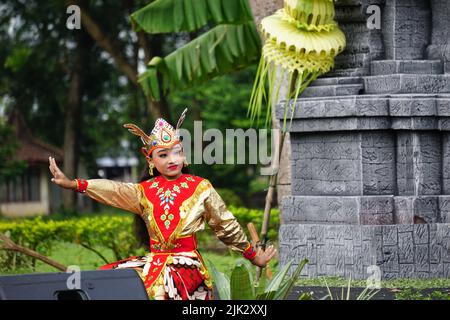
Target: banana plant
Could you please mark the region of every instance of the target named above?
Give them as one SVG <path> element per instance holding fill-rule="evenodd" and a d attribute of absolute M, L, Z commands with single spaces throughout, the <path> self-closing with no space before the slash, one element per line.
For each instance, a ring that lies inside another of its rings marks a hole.
<path fill-rule="evenodd" d="M 135 31 L 144 31 L 151 34 L 177 32 L 184 31 L 189 32 L 196 31 L 208 25 L 214 25 L 209 30 L 190 42 L 164 57 L 154 57 L 149 63 L 146 71 L 140 75 L 138 80 L 146 95 L 157 101 L 161 99 L 161 94 L 166 95 L 171 91 L 193 86 L 203 83 L 212 78 L 244 68 L 259 61 L 261 53 L 261 43 L 248 2 L 248 0 L 157 0 L 138 10 L 131 15 L 132 24 Z"/>
<path fill-rule="evenodd" d="M 239 259 L 231 273 L 231 278 L 223 273 L 219 272 L 215 266 L 209 261 L 211 273 L 213 277 L 219 296 L 221 300 L 284 300 L 289 296 L 304 267 L 308 263 L 307 259 L 302 260 L 295 269 L 291 276 L 287 275 L 293 264 L 293 261 L 288 262 L 280 271 L 276 273 L 270 281 L 262 288 L 255 286 L 255 282 L 253 276 L 253 271 L 249 262 L 243 259 Z M 306 295 L 301 295 L 299 299 L 304 300 L 309 297 Z"/>

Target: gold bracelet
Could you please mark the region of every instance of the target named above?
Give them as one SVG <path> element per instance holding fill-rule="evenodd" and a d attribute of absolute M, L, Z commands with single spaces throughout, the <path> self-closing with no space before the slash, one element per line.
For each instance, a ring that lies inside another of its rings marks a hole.
<path fill-rule="evenodd" d="M 73 180 L 75 183 L 75 188 L 74 189 L 75 191 L 78 190 L 79 186 L 78 188 L 78 183 L 77 179 L 73 179 Z"/>

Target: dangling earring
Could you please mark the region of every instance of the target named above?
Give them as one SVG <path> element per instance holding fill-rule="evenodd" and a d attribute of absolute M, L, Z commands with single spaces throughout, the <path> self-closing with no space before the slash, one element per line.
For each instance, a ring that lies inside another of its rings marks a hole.
<path fill-rule="evenodd" d="M 150 176 L 153 176 L 153 169 L 154 165 L 152 164 L 150 164 L 149 167 L 149 172 Z"/>

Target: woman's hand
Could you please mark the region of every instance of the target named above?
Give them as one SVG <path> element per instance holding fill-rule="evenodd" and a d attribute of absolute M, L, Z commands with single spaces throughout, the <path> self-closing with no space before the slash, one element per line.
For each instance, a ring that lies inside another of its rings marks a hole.
<path fill-rule="evenodd" d="M 54 158 L 50 157 L 49 158 L 49 168 L 53 176 L 54 177 L 50 180 L 59 186 L 64 187 L 62 188 L 70 189 L 74 190 L 76 187 L 74 180 L 71 180 L 67 178 L 57 165 Z"/>
<path fill-rule="evenodd" d="M 272 244 L 271 246 L 267 247 L 265 251 L 260 247 L 256 250 L 256 254 L 255 258 L 251 261 L 252 264 L 263 268 L 266 267 L 267 263 L 272 259 L 276 252 L 276 250 Z"/>

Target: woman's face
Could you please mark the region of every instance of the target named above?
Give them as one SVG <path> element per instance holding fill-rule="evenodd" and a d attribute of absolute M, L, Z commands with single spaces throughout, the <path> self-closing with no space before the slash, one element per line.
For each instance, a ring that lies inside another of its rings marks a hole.
<path fill-rule="evenodd" d="M 170 148 L 158 148 L 152 151 L 152 157 L 149 161 L 149 164 L 153 163 L 155 167 L 162 175 L 171 180 L 178 178 L 181 174 L 185 158 L 184 156 L 183 149 L 181 144 L 177 144 Z"/>

